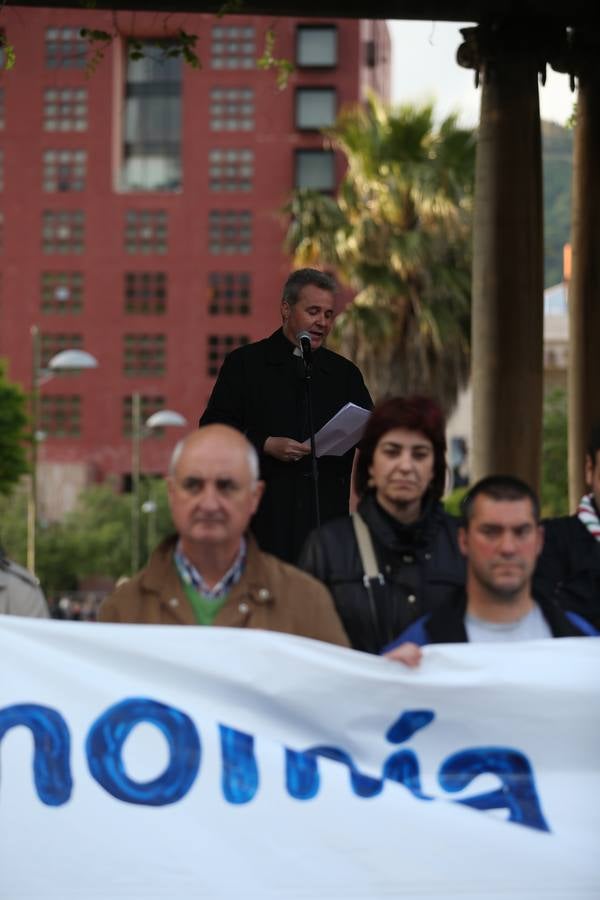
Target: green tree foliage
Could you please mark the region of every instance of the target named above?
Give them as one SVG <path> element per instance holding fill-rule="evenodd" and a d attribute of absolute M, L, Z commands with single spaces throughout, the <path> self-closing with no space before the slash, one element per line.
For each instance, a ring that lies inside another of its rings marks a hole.
<path fill-rule="evenodd" d="M 0 359 L 0 494 L 5 494 L 11 490 L 15 484 L 28 470 L 26 450 L 27 430 L 26 399 L 22 389 L 6 380 L 4 363 Z"/>
<path fill-rule="evenodd" d="M 547 394 L 544 401 L 543 424 L 542 483 L 541 494 L 542 512 L 544 516 L 564 515 L 568 513 L 568 447 L 567 424 L 567 403 L 565 391 L 561 389 L 555 389 Z"/>
<path fill-rule="evenodd" d="M 391 111 L 372 95 L 366 104 L 344 110 L 328 134 L 333 146 L 343 152 L 349 167 L 335 198 L 302 189 L 293 194 L 288 210 L 292 214 L 286 242 L 298 265 L 325 265 L 335 269 L 340 279 L 356 293 L 354 300 L 338 318 L 333 338 L 340 350 L 359 364 L 375 397 L 418 391 L 437 395 L 448 413 L 455 404 L 457 393 L 467 380 L 469 367 L 471 232 L 475 139 L 473 131 L 459 128 L 453 115 L 435 128 L 432 105 L 418 107 L 407 105 Z"/>
<path fill-rule="evenodd" d="M 456 488 L 449 494 L 443 498 L 443 504 L 446 511 L 450 514 L 457 517 L 461 517 L 461 503 L 465 495 L 469 491 L 469 486 L 462 486 L 457 488 Z"/>
<path fill-rule="evenodd" d="M 21 483 L 14 485 L 10 492 L 0 496 L 0 545 L 12 559 L 24 565 L 26 561 L 27 527 L 27 486 L 24 479 Z"/>
<path fill-rule="evenodd" d="M 62 521 L 39 527 L 37 541 L 37 574 L 46 593 L 50 595 L 77 588 L 83 579 L 92 576 L 107 576 L 115 579 L 130 572 L 131 552 L 131 494 L 116 494 L 107 484 L 86 489 L 81 493 L 76 507 Z M 20 487 L 9 497 L 0 500 L 0 542 L 10 557 L 25 565 L 26 556 L 26 494 Z M 164 481 L 152 482 L 152 498 L 156 505 L 154 533 L 158 542 L 173 530 L 169 512 Z M 151 549 L 148 539 L 152 531 L 148 526 L 147 514 L 143 514 L 142 543 L 142 560 L 146 559 Z M 149 482 L 144 481 L 142 501 L 148 499 Z"/>
<path fill-rule="evenodd" d="M 563 280 L 563 246 L 570 240 L 571 220 L 571 197 L 573 138 L 573 131 L 551 122 L 542 122 L 543 163 L 544 217 L 544 250 L 545 264 L 544 279 L 545 287 L 551 287 Z"/>

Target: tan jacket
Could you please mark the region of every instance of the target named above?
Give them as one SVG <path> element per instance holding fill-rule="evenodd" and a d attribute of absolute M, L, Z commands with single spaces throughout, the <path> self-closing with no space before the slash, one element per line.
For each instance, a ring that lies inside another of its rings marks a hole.
<path fill-rule="evenodd" d="M 264 629 L 303 636 L 349 647 L 349 642 L 335 610 L 332 598 L 325 587 L 311 576 L 260 550 L 253 538 L 249 537 L 246 565 L 241 579 L 231 590 L 224 605 L 215 618 L 214 626 Z M 99 610 L 99 620 L 106 622 L 194 625 L 198 624 L 173 560 L 176 538 L 172 537 L 163 542 L 152 554 L 146 567 L 105 599 Z"/>

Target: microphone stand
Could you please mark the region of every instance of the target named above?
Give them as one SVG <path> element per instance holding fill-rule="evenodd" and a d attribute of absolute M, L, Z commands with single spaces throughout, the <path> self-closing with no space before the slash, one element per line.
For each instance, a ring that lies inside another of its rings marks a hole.
<path fill-rule="evenodd" d="M 315 438 L 313 418 L 312 399 L 312 358 L 308 358 L 303 354 L 304 369 L 305 371 L 304 379 L 306 391 L 308 422 L 310 439 L 311 461 L 312 477 L 314 493 L 314 504 L 316 528 L 320 528 L 320 508 L 318 486 L 318 471 L 315 447 Z"/>

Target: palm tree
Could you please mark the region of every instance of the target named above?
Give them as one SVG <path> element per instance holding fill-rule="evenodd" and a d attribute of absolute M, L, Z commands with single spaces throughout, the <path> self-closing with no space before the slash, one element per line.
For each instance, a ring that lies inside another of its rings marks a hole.
<path fill-rule="evenodd" d="M 473 131 L 458 128 L 456 117 L 451 115 L 435 130 L 432 105 L 417 107 L 406 105 L 391 111 L 372 95 L 365 105 L 345 110 L 327 135 L 333 147 L 344 152 L 348 169 L 335 198 L 306 190 L 295 191 L 287 208 L 291 218 L 286 241 L 297 265 L 323 265 L 334 268 L 340 280 L 355 292 L 355 298 L 338 318 L 333 336 L 336 346 L 359 365 L 375 397 L 418 392 L 436 395 L 448 413 L 454 407 L 459 389 L 467 382 L 469 366 L 470 238 L 475 142 Z"/>

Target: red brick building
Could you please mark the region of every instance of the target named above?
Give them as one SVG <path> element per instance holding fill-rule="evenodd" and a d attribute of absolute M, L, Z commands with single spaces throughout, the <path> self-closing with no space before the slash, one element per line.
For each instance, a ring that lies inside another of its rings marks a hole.
<path fill-rule="evenodd" d="M 80 347 L 96 356 L 98 369 L 52 376 L 41 387 L 40 427 L 45 436 L 40 451 L 40 493 L 43 507 L 50 494 L 63 494 L 63 506 L 78 485 L 111 477 L 123 486 L 131 470 L 131 397 L 141 393 L 143 419 L 158 408 L 175 408 L 195 426 L 225 353 L 240 343 L 261 338 L 277 327 L 279 292 L 291 266 L 281 247 L 285 224 L 281 209 L 295 184 L 331 191 L 342 174 L 342 161 L 328 149 L 318 129 L 332 123 L 342 105 L 359 100 L 367 87 L 388 96 L 390 42 L 385 23 L 227 16 L 120 13 L 3 8 L 0 24 L 16 52 L 16 67 L 0 74 L 0 210 L 2 214 L 0 261 L 0 355 L 9 360 L 9 376 L 30 389 L 32 377 L 31 325 L 36 324 L 41 332 L 42 365 L 60 349 Z M 128 61 L 127 42 L 174 34 L 181 28 L 196 35 L 201 70 L 151 51 L 135 62 Z M 296 67 L 285 90 L 277 89 L 275 72 L 256 68 L 268 28 L 275 27 L 275 56 L 293 61 Z M 145 472 L 164 472 L 174 433 L 144 441 L 142 467 Z M 78 34 L 81 26 L 117 33 L 92 73 L 88 72 L 91 51 Z"/>

